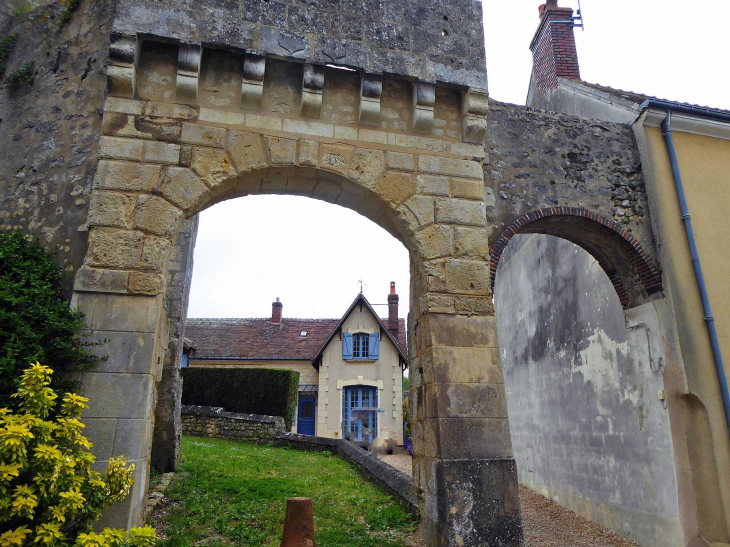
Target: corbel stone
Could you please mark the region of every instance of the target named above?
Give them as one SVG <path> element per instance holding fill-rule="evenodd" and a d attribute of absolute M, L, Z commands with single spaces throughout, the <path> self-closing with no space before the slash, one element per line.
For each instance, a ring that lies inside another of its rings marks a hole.
<path fill-rule="evenodd" d="M 383 79 L 381 75 L 364 73 L 361 78 L 359 114 L 359 123 L 365 125 L 378 126 L 380 122 L 381 108 L 382 86 Z"/>
<path fill-rule="evenodd" d="M 322 93 L 324 82 L 324 67 L 308 63 L 304 65 L 302 96 L 300 112 L 300 116 L 320 119 L 322 101 Z"/>
<path fill-rule="evenodd" d="M 462 115 L 463 141 L 476 144 L 483 144 L 486 136 L 487 128 L 487 119 L 489 107 L 487 90 L 474 88 L 470 88 L 462 93 Z"/>
<path fill-rule="evenodd" d="M 260 110 L 262 101 L 266 59 L 265 55 L 261 55 L 252 53 L 247 53 L 244 59 L 242 90 L 242 107 L 246 109 Z"/>
<path fill-rule="evenodd" d="M 435 88 L 435 84 L 419 81 L 413 83 L 413 109 L 412 114 L 413 126 L 413 130 L 417 132 L 426 133 L 430 132 L 433 126 L 434 120 Z"/>
<path fill-rule="evenodd" d="M 201 58 L 201 46 L 197 44 L 184 44 L 180 43 L 179 48 L 177 73 L 176 96 L 176 102 L 182 104 L 197 105 Z"/>
<path fill-rule="evenodd" d="M 133 99 L 135 95 L 136 81 L 136 74 L 139 46 L 136 35 L 126 35 L 118 33 L 112 33 L 111 37 L 109 59 L 109 65 L 107 69 L 107 84 L 109 93 L 111 96 L 128 98 Z"/>

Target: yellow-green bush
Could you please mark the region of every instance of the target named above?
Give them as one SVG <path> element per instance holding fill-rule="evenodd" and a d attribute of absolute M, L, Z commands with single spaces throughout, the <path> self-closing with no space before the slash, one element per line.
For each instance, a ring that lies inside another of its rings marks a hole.
<path fill-rule="evenodd" d="M 0 408 L 0 531 L 0 547 L 49 546 L 72 547 L 114 547 L 155 545 L 155 531 L 148 527 L 131 529 L 128 535 L 124 530 L 105 529 L 99 533 L 92 532 L 91 526 L 101 515 L 102 511 L 126 497 L 132 484 L 133 464 L 127 466 L 128 459 L 121 457 L 110 460 L 105 472 L 101 474 L 90 470 L 95 458 L 89 451 L 92 445 L 81 433 L 84 426 L 79 419 L 89 399 L 67 392 L 56 409 L 58 395 L 49 387 L 52 373 L 50 368 L 35 363 L 23 373 L 20 390 L 12 396 L 18 400 L 17 409 Z"/>

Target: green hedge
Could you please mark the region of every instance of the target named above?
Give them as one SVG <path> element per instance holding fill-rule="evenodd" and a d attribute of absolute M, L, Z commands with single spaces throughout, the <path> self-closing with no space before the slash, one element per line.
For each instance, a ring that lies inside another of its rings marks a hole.
<path fill-rule="evenodd" d="M 292 425 L 296 409 L 299 381 L 299 372 L 290 370 L 258 368 L 215 368 L 194 367 L 182 369 L 184 379 L 182 401 L 182 405 L 193 405 L 222 407 L 229 412 L 247 413 L 274 416 L 282 416 L 288 426 Z"/>

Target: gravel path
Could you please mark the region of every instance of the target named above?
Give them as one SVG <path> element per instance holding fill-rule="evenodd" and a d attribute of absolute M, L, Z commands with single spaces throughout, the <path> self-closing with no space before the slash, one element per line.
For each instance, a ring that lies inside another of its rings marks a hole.
<path fill-rule="evenodd" d="M 637 547 L 637 544 L 622 537 L 595 523 L 584 518 L 541 495 L 521 486 L 519 495 L 521 500 L 526 546 L 560 547 Z M 407 474 L 412 476 L 411 457 L 404 448 L 398 446 L 392 455 L 381 455 L 380 458 L 386 463 Z M 422 538 L 415 536 L 406 544 L 413 547 L 425 545 Z"/>

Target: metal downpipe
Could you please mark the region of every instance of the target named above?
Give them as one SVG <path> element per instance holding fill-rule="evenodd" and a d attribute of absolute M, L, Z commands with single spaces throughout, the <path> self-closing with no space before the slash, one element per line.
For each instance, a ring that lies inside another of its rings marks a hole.
<path fill-rule="evenodd" d="M 726 421 L 726 425 L 730 430 L 730 394 L 718 338 L 715 326 L 715 321 L 712 311 L 705 281 L 699 256 L 683 185 L 671 129 L 671 111 L 667 111 L 667 114 L 661 126 L 671 165 L 678 199 L 680 204 L 681 216 L 683 221 L 695 276 L 703 307 L 705 321 L 713 354 L 715 367 L 721 392 Z"/>

